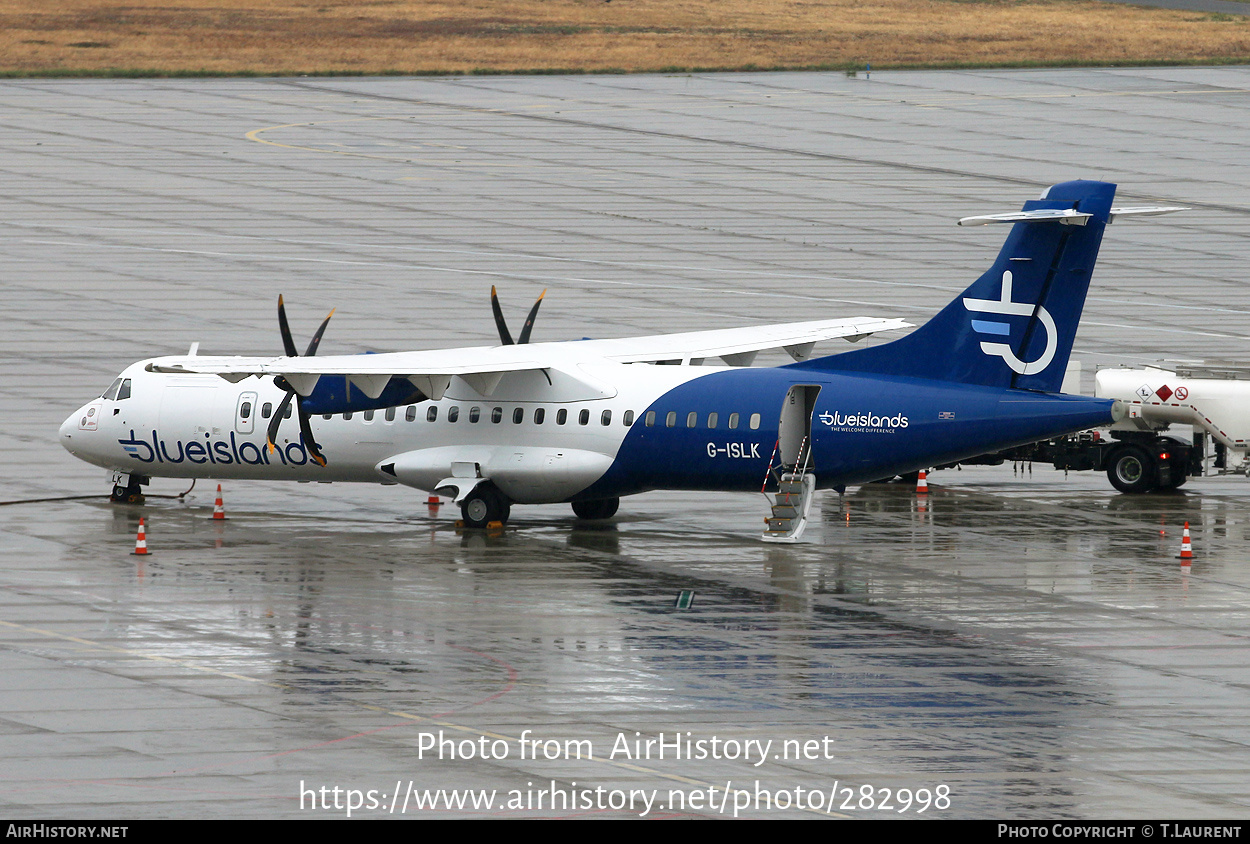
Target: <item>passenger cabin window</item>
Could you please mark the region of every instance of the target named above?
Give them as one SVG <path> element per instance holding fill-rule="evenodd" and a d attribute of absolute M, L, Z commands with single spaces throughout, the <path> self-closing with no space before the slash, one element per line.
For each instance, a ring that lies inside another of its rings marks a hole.
<path fill-rule="evenodd" d="M 656 415 L 655 411 L 648 411 L 645 416 L 645 427 L 654 427 L 655 423 Z"/>
<path fill-rule="evenodd" d="M 333 414 L 326 413 L 328 414 L 322 414 L 322 418 L 327 421 L 332 419 L 333 418 Z"/>
<path fill-rule="evenodd" d="M 534 423 L 540 425 L 544 423 L 545 417 L 545 408 L 536 408 L 533 419 Z"/>
<path fill-rule="evenodd" d="M 556 419 L 556 425 L 562 425 L 566 424 L 568 414 L 567 409 L 561 409 L 557 410 Z"/>
<path fill-rule="evenodd" d="M 427 409 L 426 416 L 426 422 L 436 422 L 438 417 L 438 406 L 432 405 Z M 412 405 L 409 409 L 408 421 L 414 421 L 416 417 L 416 407 Z"/>
<path fill-rule="evenodd" d="M 750 429 L 755 430 L 760 427 L 761 416 L 758 412 L 751 415 L 749 422 Z"/>
<path fill-rule="evenodd" d="M 262 418 L 267 419 L 271 417 L 272 411 L 272 402 L 265 402 L 262 406 L 261 410 L 261 414 Z"/>
<path fill-rule="evenodd" d="M 396 407 L 390 407 L 385 410 L 385 421 L 390 422 L 394 422 L 396 415 Z"/>
<path fill-rule="evenodd" d="M 698 416 L 697 412 L 691 412 L 688 413 L 686 420 L 686 428 L 692 428 L 697 427 L 697 420 Z"/>
<path fill-rule="evenodd" d="M 480 418 L 480 407 L 475 406 L 470 408 L 469 415 L 469 423 L 477 423 Z"/>
<path fill-rule="evenodd" d="M 627 427 L 632 426 L 635 418 L 635 413 L 631 410 L 627 410 L 623 416 L 623 424 Z"/>
<path fill-rule="evenodd" d="M 363 420 L 369 422 L 373 421 L 375 412 L 374 410 L 367 410 L 363 412 Z"/>
<path fill-rule="evenodd" d="M 345 421 L 353 418 L 354 413 L 349 411 L 343 414 L 343 418 Z"/>
<path fill-rule="evenodd" d="M 285 409 L 283 414 L 283 418 L 287 419 L 291 418 L 293 411 L 293 404 L 288 404 Z"/>
<path fill-rule="evenodd" d="M 448 409 L 447 420 L 450 423 L 457 423 L 459 416 L 459 406 L 453 406 Z"/>
<path fill-rule="evenodd" d="M 709 429 L 713 429 L 717 427 L 719 417 L 718 413 L 714 412 L 708 415 L 707 422 L 707 426 Z"/>
<path fill-rule="evenodd" d="M 737 429 L 739 426 L 740 417 L 738 413 L 730 413 L 728 424 L 729 429 Z"/>
<path fill-rule="evenodd" d="M 587 425 L 589 421 L 590 413 L 588 409 L 584 409 L 580 411 L 578 421 L 580 425 Z"/>
<path fill-rule="evenodd" d="M 671 428 L 675 427 L 676 423 L 676 417 L 677 415 L 675 411 L 669 411 L 666 415 L 665 423 L 666 427 Z"/>
<path fill-rule="evenodd" d="M 513 424 L 521 424 L 524 419 L 524 409 L 519 407 L 514 409 L 512 418 Z"/>
<path fill-rule="evenodd" d="M 491 422 L 497 424 L 502 420 L 503 413 L 501 407 L 493 407 L 491 414 Z"/>
<path fill-rule="evenodd" d="M 612 410 L 604 410 L 601 414 L 601 425 L 606 427 L 611 424 Z"/>
<path fill-rule="evenodd" d="M 246 420 L 251 417 L 252 409 L 252 404 L 248 401 L 244 401 L 240 406 L 240 419 Z"/>

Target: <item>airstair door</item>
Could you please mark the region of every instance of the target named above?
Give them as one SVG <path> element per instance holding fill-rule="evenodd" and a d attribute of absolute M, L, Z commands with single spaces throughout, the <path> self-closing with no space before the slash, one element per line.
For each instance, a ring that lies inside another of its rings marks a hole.
<path fill-rule="evenodd" d="M 802 463 L 808 457 L 811 441 L 811 423 L 815 405 L 821 388 L 815 385 L 795 385 L 790 388 L 784 400 L 779 423 L 778 436 L 778 453 L 782 467 L 792 469 Z"/>

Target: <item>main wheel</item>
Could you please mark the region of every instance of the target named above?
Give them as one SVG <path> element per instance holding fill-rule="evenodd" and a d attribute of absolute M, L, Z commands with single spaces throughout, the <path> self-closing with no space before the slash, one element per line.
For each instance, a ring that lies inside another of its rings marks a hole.
<path fill-rule="evenodd" d="M 1107 467 L 1107 475 L 1112 485 L 1119 491 L 1130 494 L 1147 492 L 1155 488 L 1157 481 L 1157 473 L 1154 459 L 1145 448 L 1134 445 L 1126 445 L 1114 450 Z"/>
<path fill-rule="evenodd" d="M 576 516 L 582 519 L 591 520 L 599 520 L 609 518 L 615 514 L 619 507 L 619 497 L 604 499 L 573 502 L 572 508 Z"/>
<path fill-rule="evenodd" d="M 473 528 L 485 528 L 492 522 L 506 523 L 510 514 L 510 501 L 493 485 L 483 483 L 476 488 L 461 502 L 462 517 L 466 526 Z"/>

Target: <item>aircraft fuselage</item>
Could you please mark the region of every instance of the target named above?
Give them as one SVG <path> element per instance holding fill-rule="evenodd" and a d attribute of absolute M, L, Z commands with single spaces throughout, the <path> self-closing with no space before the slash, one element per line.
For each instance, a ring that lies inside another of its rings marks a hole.
<path fill-rule="evenodd" d="M 545 379 L 542 373 L 517 373 L 504 378 L 488 397 L 455 378 L 443 398 L 385 409 L 313 416 L 312 430 L 328 465 L 312 462 L 294 417 L 283 422 L 271 453 L 264 432 L 284 393 L 267 378 L 249 378 L 234 384 L 214 375 L 150 373 L 146 360 L 123 371 L 128 397 L 94 399 L 65 421 L 61 442 L 76 456 L 115 472 L 149 477 L 397 483 L 431 491 L 459 465 L 471 465 L 518 504 L 615 497 L 655 489 L 759 491 L 787 436 L 811 439 L 808 459 L 822 489 L 863 482 L 1112 421 L 1110 401 L 902 377 L 869 376 L 783 367 L 661 366 L 607 363 L 578 365 L 577 380 Z M 807 387 L 812 398 L 786 430 L 785 403 L 795 387 Z"/>

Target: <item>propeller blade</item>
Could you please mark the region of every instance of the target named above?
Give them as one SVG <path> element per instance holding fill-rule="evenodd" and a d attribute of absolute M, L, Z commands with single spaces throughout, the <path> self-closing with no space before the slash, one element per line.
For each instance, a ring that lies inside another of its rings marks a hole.
<path fill-rule="evenodd" d="M 281 422 L 291 404 L 296 398 L 296 392 L 282 375 L 274 378 L 275 385 L 284 390 L 286 394 L 273 415 L 267 429 L 267 446 L 270 453 L 274 453 L 276 440 Z M 306 448 L 311 459 L 319 465 L 325 467 L 327 462 L 313 437 L 309 415 L 297 400 L 295 406 L 301 433 Z M 298 353 L 292 337 L 285 309 L 283 298 L 280 294 L 278 302 L 279 326 L 285 352 L 288 357 L 297 357 Z M 311 340 L 305 352 L 305 356 L 315 355 L 328 324 L 336 310 L 332 310 L 323 321 Z"/>
<path fill-rule="evenodd" d="M 538 310 L 547 291 L 544 289 L 531 309 L 522 328 L 517 344 L 528 344 Z"/>
<path fill-rule="evenodd" d="M 332 310 L 322 323 L 310 342 L 304 356 L 311 356 L 315 355 L 320 342 L 327 326 L 336 309 Z"/>
<path fill-rule="evenodd" d="M 501 341 L 503 345 L 513 345 L 514 343 L 503 316 L 496 289 L 492 284 L 491 295 L 491 303 L 495 321 Z"/>
<path fill-rule="evenodd" d="M 285 309 L 282 295 L 280 295 L 278 301 L 278 313 L 279 327 L 286 356 L 293 357 L 299 355 L 292 337 Z"/>
<path fill-rule="evenodd" d="M 267 433 L 267 446 L 270 454 L 274 453 L 276 440 L 280 424 L 295 394 L 293 390 L 289 390 L 286 394 L 274 413 L 268 426 Z"/>
<path fill-rule="evenodd" d="M 314 440 L 312 432 L 308 413 L 297 403 L 296 409 L 300 427 L 305 447 L 311 459 L 319 465 L 325 467 L 327 462 L 320 452 L 318 444 Z"/>

